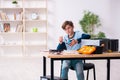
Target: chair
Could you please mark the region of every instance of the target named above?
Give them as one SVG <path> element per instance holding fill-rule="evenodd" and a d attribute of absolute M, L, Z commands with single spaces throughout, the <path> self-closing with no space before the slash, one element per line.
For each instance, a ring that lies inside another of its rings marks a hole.
<path fill-rule="evenodd" d="M 92 63 L 86 63 L 84 59 L 83 69 L 86 70 L 87 70 L 87 75 L 86 80 L 88 80 L 89 74 L 89 70 L 92 69 L 93 69 L 93 72 L 94 80 L 96 80 L 95 67 L 96 66 Z M 76 70 L 71 66 L 70 69 L 72 70 Z M 61 61 L 61 70 L 62 68 L 62 62 L 64 61 Z M 60 76 L 61 76 L 61 75 L 60 74 Z"/>
<path fill-rule="evenodd" d="M 93 72 L 94 80 L 96 80 L 96 76 L 95 69 L 95 65 L 92 63 L 85 63 L 85 59 L 84 62 L 83 66 L 84 70 L 87 70 L 87 75 L 86 80 L 88 80 L 89 74 L 89 70 L 92 69 L 93 69 Z"/>

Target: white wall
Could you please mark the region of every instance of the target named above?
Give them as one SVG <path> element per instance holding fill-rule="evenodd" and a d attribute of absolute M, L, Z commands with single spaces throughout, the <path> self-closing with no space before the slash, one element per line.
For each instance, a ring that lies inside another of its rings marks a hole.
<path fill-rule="evenodd" d="M 106 31 L 109 35 L 110 38 L 116 38 L 120 40 L 120 30 L 119 32 L 120 28 L 120 8 L 119 10 L 120 4 L 120 0 L 111 0 L 111 19 L 112 17 L 111 22 L 112 23 L 110 28 Z M 120 46 L 120 42 L 119 45 Z M 119 48 L 120 51 L 120 47 Z"/>
<path fill-rule="evenodd" d="M 71 20 L 73 21 L 75 26 L 75 30 L 79 30 L 82 31 L 79 24 L 79 20 L 81 19 L 83 15 L 83 11 L 85 10 L 89 10 L 95 13 L 96 14 L 98 14 L 101 20 L 102 25 L 97 31 L 101 30 L 102 31 L 106 33 L 107 38 L 115 38 L 120 39 L 120 32 L 119 34 L 120 27 L 119 29 L 120 21 L 120 8 L 119 10 L 120 4 L 120 0 L 49 0 L 48 5 L 49 14 L 48 18 L 49 24 L 48 30 L 49 35 L 48 42 L 48 48 L 56 48 L 56 47 L 58 43 L 58 37 L 61 35 L 65 35 L 65 33 L 61 28 L 62 23 L 66 20 Z M 95 63 L 96 67 L 96 70 L 97 80 L 106 80 L 106 62 L 105 60 L 103 61 L 88 61 Z M 119 80 L 120 78 L 120 76 L 118 75 L 120 72 L 118 68 L 116 68 L 116 66 L 120 66 L 120 64 L 118 64 L 120 61 L 115 61 L 114 59 L 111 64 L 111 80 Z M 74 72 L 70 72 L 70 80 L 76 80 L 76 77 Z M 91 80 L 93 80 L 92 72 L 91 70 L 90 79 Z"/>
<path fill-rule="evenodd" d="M 120 4 L 120 0 L 111 0 L 111 15 L 112 19 L 111 20 L 112 24 L 110 28 L 108 29 L 111 30 L 106 32 L 108 32 L 110 37 L 115 38 L 120 38 L 119 29 L 120 31 L 120 14 L 119 16 L 120 12 L 120 8 L 119 10 Z M 112 33 L 112 34 L 111 35 L 111 33 Z"/>
<path fill-rule="evenodd" d="M 58 42 L 58 38 L 59 36 L 64 34 L 64 32 L 61 28 L 62 23 L 66 20 L 71 20 L 73 21 L 75 26 L 75 30 L 80 30 L 81 32 L 81 28 L 79 24 L 79 22 L 82 18 L 84 9 L 85 10 L 89 10 L 99 15 L 99 16 L 101 20 L 102 26 L 99 30 L 101 29 L 102 31 L 106 33 L 107 36 L 109 34 L 105 32 L 110 28 L 111 24 L 111 18 L 110 7 L 111 9 L 110 4 L 110 0 L 90 0 L 92 1 L 86 0 L 73 0 L 75 1 L 71 0 L 49 0 L 48 4 L 49 16 L 48 15 L 49 22 L 51 25 L 50 24 L 48 29 L 49 31 L 49 38 L 48 38 L 49 40 L 54 39 L 51 41 L 49 41 L 49 48 L 54 48 L 56 47 L 56 43 L 55 45 L 50 45 Z"/>
<path fill-rule="evenodd" d="M 119 10 L 120 6 L 120 0 L 111 0 L 111 4 L 110 2 L 111 6 L 111 23 L 112 23 L 110 28 L 106 31 L 108 34 L 110 38 L 116 38 L 120 40 L 120 30 L 119 32 L 120 28 L 120 8 Z M 119 62 L 120 64 L 120 61 L 113 60 L 111 66 L 112 64 L 111 69 L 111 73 L 112 77 L 111 75 L 111 80 L 120 80 L 120 79 L 119 75 L 116 74 L 120 74 L 119 68 L 120 66 Z M 119 41 L 119 46 L 120 46 L 120 42 Z M 120 47 L 119 48 L 120 51 Z"/>

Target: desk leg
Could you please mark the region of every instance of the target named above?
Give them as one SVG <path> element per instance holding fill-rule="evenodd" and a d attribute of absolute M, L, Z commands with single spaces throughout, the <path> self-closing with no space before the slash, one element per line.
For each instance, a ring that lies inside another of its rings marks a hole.
<path fill-rule="evenodd" d="M 43 56 L 43 76 L 46 76 L 46 57 Z"/>
<path fill-rule="evenodd" d="M 51 60 L 51 80 L 54 80 L 54 60 L 53 59 L 49 59 Z"/>
<path fill-rule="evenodd" d="M 110 59 L 107 59 L 107 80 L 110 80 Z"/>

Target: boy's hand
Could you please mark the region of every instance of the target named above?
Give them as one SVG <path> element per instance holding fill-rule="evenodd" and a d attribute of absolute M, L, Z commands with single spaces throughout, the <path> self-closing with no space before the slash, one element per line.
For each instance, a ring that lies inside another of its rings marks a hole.
<path fill-rule="evenodd" d="M 74 46 L 77 42 L 78 44 L 78 41 L 74 39 L 73 39 L 69 45 L 72 46 Z"/>
<path fill-rule="evenodd" d="M 59 43 L 62 44 L 63 40 L 63 36 L 60 36 L 59 39 Z"/>

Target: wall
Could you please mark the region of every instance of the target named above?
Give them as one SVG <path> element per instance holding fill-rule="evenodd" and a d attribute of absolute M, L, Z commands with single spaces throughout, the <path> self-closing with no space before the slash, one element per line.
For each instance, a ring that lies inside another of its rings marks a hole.
<path fill-rule="evenodd" d="M 110 2 L 111 8 L 111 24 L 112 22 L 111 27 L 107 30 L 107 34 L 108 33 L 110 38 L 116 38 L 120 40 L 120 30 L 119 32 L 120 28 L 120 8 L 119 10 L 120 4 L 120 0 L 111 0 L 111 4 Z M 120 72 L 118 68 L 119 66 L 120 68 L 120 63 L 119 65 L 120 61 L 114 60 L 113 60 L 111 64 L 112 65 L 111 68 L 111 73 L 112 77 L 111 75 L 111 80 L 119 80 L 120 78 L 117 74 L 120 74 Z M 120 47 L 120 43 L 119 41 L 119 45 Z M 119 46 L 119 50 L 120 52 L 120 48 Z"/>
<path fill-rule="evenodd" d="M 49 0 L 48 4 L 48 8 L 49 12 L 47 13 L 50 13 L 48 17 L 49 21 L 50 24 L 48 28 L 49 32 L 49 38 L 47 39 L 55 39 L 50 42 L 49 43 L 49 48 L 54 48 L 56 47 L 56 43 L 55 45 L 50 45 L 54 43 L 54 40 L 57 44 L 58 40 L 58 37 L 61 35 L 65 34 L 63 30 L 61 28 L 62 23 L 66 20 L 71 20 L 73 21 L 75 26 L 75 30 L 80 30 L 81 32 L 81 28 L 79 24 L 79 22 L 82 18 L 84 9 L 85 10 L 89 10 L 99 15 L 101 20 L 102 26 L 102 27 L 98 29 L 101 30 L 107 34 L 105 35 L 110 35 L 107 33 L 106 32 L 111 25 L 110 23 L 111 19 L 110 6 L 110 0 L 99 0 L 101 1 L 95 0 L 90 1 L 86 0 L 73 0 L 75 1 L 71 0 Z M 55 34 L 56 34 L 55 36 L 54 34 Z M 53 38 L 53 34 L 54 36 Z"/>
<path fill-rule="evenodd" d="M 102 26 L 95 32 L 102 31 L 106 33 L 107 38 L 115 38 L 120 39 L 119 31 L 120 19 L 119 12 L 120 14 L 120 9 L 117 7 L 120 7 L 120 1 L 118 0 L 73 0 L 49 0 L 48 5 L 49 14 L 48 18 L 49 24 L 48 30 L 49 36 L 48 47 L 49 49 L 53 48 L 55 49 L 58 43 L 58 40 L 59 36 L 64 35 L 65 35 L 65 33 L 61 28 L 62 23 L 66 20 L 71 20 L 73 21 L 75 26 L 75 30 L 79 30 L 82 31 L 80 25 L 79 26 L 79 21 L 82 17 L 83 15 L 83 11 L 85 10 L 89 10 L 99 15 L 99 16 L 101 20 Z M 91 62 L 95 63 L 96 69 L 97 80 L 106 80 L 106 61 L 104 60 L 99 61 L 95 60 L 96 61 L 89 61 L 87 62 Z M 114 59 L 111 63 L 111 80 L 119 80 L 120 78 L 117 74 L 120 73 L 120 70 L 119 72 L 117 67 L 116 69 L 115 67 L 120 65 L 120 64 L 118 64 L 120 61 L 116 61 Z M 70 71 L 69 75 L 73 75 L 68 77 L 70 77 L 70 80 L 76 80 L 76 76 L 74 72 Z M 90 73 L 90 80 L 93 80 L 92 71 Z"/>
<path fill-rule="evenodd" d="M 113 0 L 115 1 L 111 0 L 111 19 L 112 17 L 111 22 L 112 23 L 111 26 L 107 32 L 108 33 L 110 34 L 108 35 L 112 38 L 118 38 L 120 41 L 120 36 L 119 32 L 120 28 L 120 14 L 119 16 L 120 12 L 120 8 L 119 10 L 120 4 L 120 0 Z M 120 49 L 120 48 L 119 46 L 119 51 Z M 120 43 L 118 44 L 120 45 Z M 110 30 L 111 31 L 109 31 L 109 30 Z"/>

